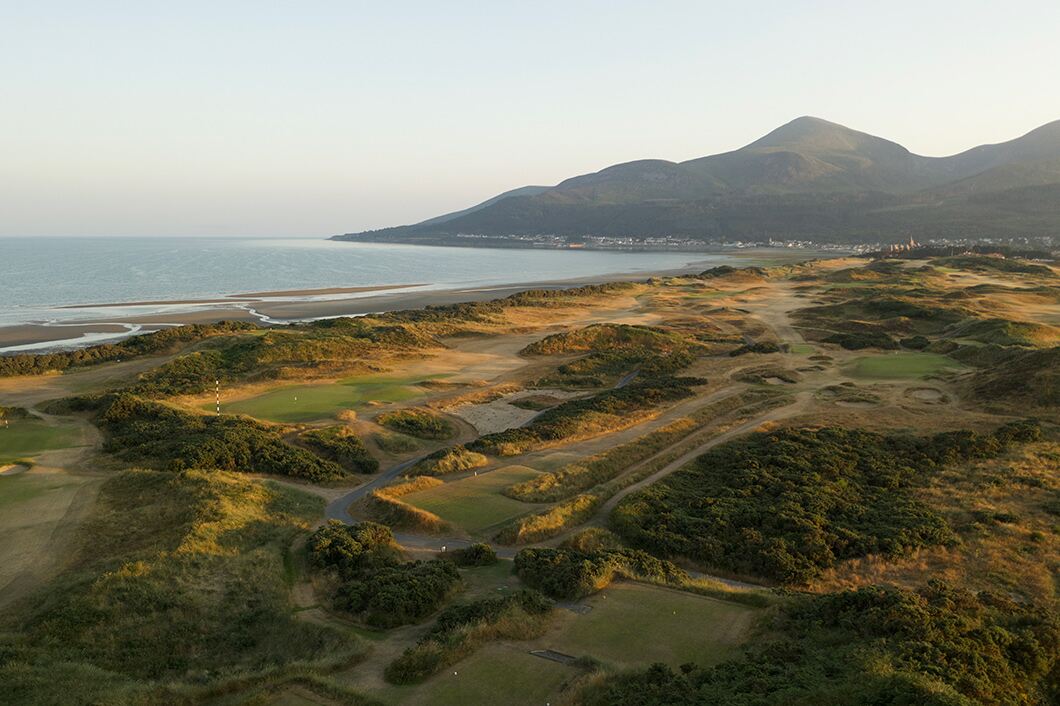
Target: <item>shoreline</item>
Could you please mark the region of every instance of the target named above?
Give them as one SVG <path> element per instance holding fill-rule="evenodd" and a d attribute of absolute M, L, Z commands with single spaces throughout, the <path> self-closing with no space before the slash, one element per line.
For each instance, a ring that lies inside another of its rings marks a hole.
<path fill-rule="evenodd" d="M 253 322 L 268 326 L 347 316 L 356 316 L 502 298 L 528 289 L 563 289 L 608 282 L 646 280 L 655 277 L 698 273 L 716 264 L 708 253 L 698 253 L 704 256 L 683 267 L 660 270 L 621 272 L 573 278 L 433 289 L 423 284 L 283 290 L 253 294 L 235 295 L 204 300 L 165 300 L 141 304 L 162 306 L 201 305 L 202 309 L 138 314 L 126 312 L 115 316 L 60 323 L 23 323 L 0 327 L 0 355 L 19 353 L 45 353 L 116 341 L 131 335 L 148 333 L 176 325 L 211 323 L 224 320 Z M 749 266 L 778 259 L 794 262 L 823 256 L 822 252 L 763 249 L 725 254 L 747 263 L 733 262 L 732 266 Z M 115 308 L 137 306 L 129 304 L 63 306 L 55 308 Z M 286 299 L 282 297 L 307 297 L 328 296 L 324 299 Z"/>

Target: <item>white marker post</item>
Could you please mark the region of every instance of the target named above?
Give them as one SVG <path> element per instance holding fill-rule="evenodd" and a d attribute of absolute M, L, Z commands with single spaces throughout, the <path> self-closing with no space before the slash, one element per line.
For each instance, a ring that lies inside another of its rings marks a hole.
<path fill-rule="evenodd" d="M 219 385 L 219 379 L 215 379 L 216 406 L 216 413 L 218 417 L 221 413 L 220 410 Z"/>

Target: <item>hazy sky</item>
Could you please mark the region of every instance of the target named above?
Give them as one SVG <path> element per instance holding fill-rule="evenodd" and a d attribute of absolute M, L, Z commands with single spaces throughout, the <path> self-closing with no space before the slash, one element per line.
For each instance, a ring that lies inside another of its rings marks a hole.
<path fill-rule="evenodd" d="M 548 184 L 618 162 L 647 157 L 681 160 L 736 148 L 801 114 L 816 115 L 897 141 L 918 153 L 941 155 L 1012 138 L 1060 116 L 1060 2 L 919 1 L 915 2 L 736 2 L 618 1 L 344 2 L 0 0 L 0 235 L 323 235 L 411 222 L 469 205 L 504 190 L 529 183 Z"/>

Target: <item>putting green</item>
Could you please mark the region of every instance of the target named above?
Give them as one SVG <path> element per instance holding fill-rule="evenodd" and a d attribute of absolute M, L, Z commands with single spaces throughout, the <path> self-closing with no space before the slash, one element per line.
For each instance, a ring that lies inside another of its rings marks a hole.
<path fill-rule="evenodd" d="M 0 425 L 0 465 L 34 456 L 44 451 L 77 446 L 80 440 L 80 433 L 76 427 L 64 425 L 50 425 L 39 419 L 31 418 L 12 421 L 7 427 Z"/>
<path fill-rule="evenodd" d="M 898 353 L 859 357 L 844 367 L 844 371 L 853 377 L 883 379 L 918 378 L 945 371 L 964 369 L 963 365 L 945 355 L 915 352 L 898 352 Z"/>
<path fill-rule="evenodd" d="M 553 649 L 576 656 L 587 655 L 624 666 L 640 665 L 661 662 L 675 666 L 689 661 L 701 664 L 716 663 L 726 658 L 743 642 L 758 609 L 693 594 L 641 584 L 619 582 L 586 600 L 591 609 L 588 613 L 564 615 L 562 627 L 548 637 Z"/>
<path fill-rule="evenodd" d="M 809 344 L 801 343 L 803 344 L 790 344 L 789 349 L 790 352 L 797 355 L 811 355 L 816 352 L 816 348 Z"/>
<path fill-rule="evenodd" d="M 415 506 L 436 514 L 445 520 L 473 533 L 535 510 L 539 505 L 521 502 L 502 495 L 500 491 L 511 485 L 538 475 L 537 471 L 526 467 L 514 465 L 461 479 L 405 496 L 403 500 Z"/>
<path fill-rule="evenodd" d="M 257 396 L 226 404 L 222 395 L 222 412 L 242 414 L 269 421 L 291 423 L 306 422 L 333 418 L 342 409 L 355 409 L 372 401 L 387 402 L 402 402 L 422 397 L 425 391 L 415 383 L 444 376 L 416 377 L 389 377 L 377 375 L 351 377 L 334 383 L 310 385 L 297 385 L 278 388 Z M 201 408 L 208 410 L 214 407 L 210 402 Z"/>

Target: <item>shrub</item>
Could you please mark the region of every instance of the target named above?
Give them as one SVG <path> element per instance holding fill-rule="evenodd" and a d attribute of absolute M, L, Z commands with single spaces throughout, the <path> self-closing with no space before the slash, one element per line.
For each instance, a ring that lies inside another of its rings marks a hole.
<path fill-rule="evenodd" d="M 378 472 L 379 462 L 368 451 L 361 440 L 346 426 L 335 426 L 322 429 L 315 429 L 302 433 L 299 437 L 301 441 L 318 455 L 335 462 L 347 470 L 358 473 L 368 474 Z"/>
<path fill-rule="evenodd" d="M 393 431 L 420 438 L 438 440 L 451 438 L 457 432 L 451 423 L 436 413 L 423 409 L 404 409 L 380 414 L 376 418 L 376 422 Z"/>
<path fill-rule="evenodd" d="M 496 553 L 490 545 L 483 543 L 477 543 L 464 548 L 457 549 L 451 552 L 448 552 L 446 556 L 460 566 L 470 567 L 485 566 L 494 564 L 498 561 Z"/>

